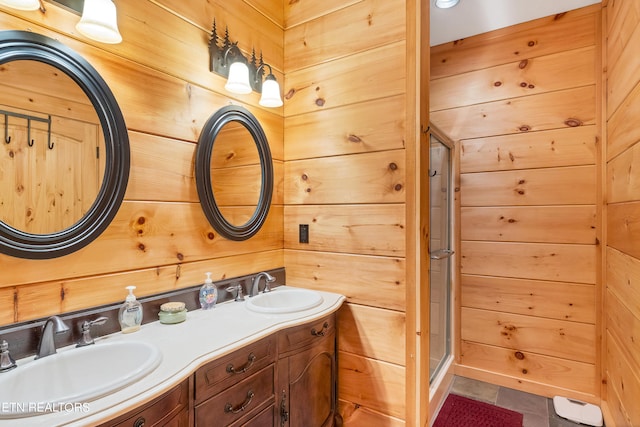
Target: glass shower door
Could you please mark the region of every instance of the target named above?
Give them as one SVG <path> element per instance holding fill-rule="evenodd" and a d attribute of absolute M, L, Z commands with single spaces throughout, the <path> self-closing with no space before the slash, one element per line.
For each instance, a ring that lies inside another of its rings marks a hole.
<path fill-rule="evenodd" d="M 451 149 L 432 134 L 430 138 L 430 165 L 429 169 L 430 195 L 430 240 L 429 244 L 430 258 L 430 360 L 429 364 L 431 384 L 451 353 L 451 261 L 451 211 Z"/>

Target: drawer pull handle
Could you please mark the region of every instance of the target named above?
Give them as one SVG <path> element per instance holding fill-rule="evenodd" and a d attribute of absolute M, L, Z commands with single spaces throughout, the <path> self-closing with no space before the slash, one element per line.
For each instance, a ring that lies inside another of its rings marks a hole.
<path fill-rule="evenodd" d="M 311 335 L 318 337 L 320 337 L 325 336 L 326 332 L 327 332 L 329 327 L 329 323 L 327 322 L 326 321 L 323 325 L 323 328 L 319 331 L 317 331 L 314 327 L 311 331 Z"/>
<path fill-rule="evenodd" d="M 252 401 L 253 397 L 255 396 L 254 392 L 250 390 L 247 394 L 247 396 L 244 402 L 239 407 L 235 408 L 233 406 L 230 402 L 226 404 L 224 409 L 225 413 L 231 413 L 235 414 L 239 413 L 243 411 L 249 406 Z"/>
<path fill-rule="evenodd" d="M 134 422 L 133 427 L 144 427 L 146 422 L 145 418 L 144 417 L 140 417 Z"/>
<path fill-rule="evenodd" d="M 235 369 L 233 365 L 234 364 L 231 364 L 227 365 L 226 371 L 231 374 L 239 374 L 247 372 L 251 367 L 255 361 L 257 357 L 253 354 L 255 353 L 250 353 L 247 359 L 247 363 L 241 368 L 239 369 Z"/>

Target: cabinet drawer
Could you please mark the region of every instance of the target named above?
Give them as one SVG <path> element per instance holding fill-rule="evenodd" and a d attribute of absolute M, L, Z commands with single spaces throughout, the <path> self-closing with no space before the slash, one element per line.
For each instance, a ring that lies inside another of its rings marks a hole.
<path fill-rule="evenodd" d="M 276 353 L 276 340 L 275 336 L 270 336 L 219 359 L 211 362 L 197 370 L 195 376 L 195 402 L 199 403 L 212 396 L 228 388 L 233 384 L 238 382 L 246 378 L 275 361 Z"/>
<path fill-rule="evenodd" d="M 280 356 L 290 351 L 300 349 L 312 344 L 325 337 L 332 337 L 335 331 L 335 316 L 333 314 L 325 318 L 315 321 L 310 322 L 304 325 L 291 328 L 281 332 L 278 335 L 278 341 Z"/>
<path fill-rule="evenodd" d="M 275 368 L 272 364 L 223 392 L 196 406 L 195 413 L 196 427 L 226 426 L 245 416 L 249 417 L 251 413 L 255 413 L 275 403 L 274 383 Z"/>
<path fill-rule="evenodd" d="M 264 410 L 260 413 L 252 418 L 248 421 L 241 420 L 236 424 L 240 427 L 274 427 L 275 423 L 275 405 L 271 405 L 271 406 Z M 235 423 L 233 427 L 236 427 Z"/>
<path fill-rule="evenodd" d="M 159 398 L 146 405 L 143 410 L 126 414 L 116 419 L 101 425 L 101 427 L 138 427 L 142 426 L 146 427 L 165 426 L 186 426 L 188 423 L 188 413 L 184 410 L 188 408 L 189 396 L 188 380 L 175 387 Z"/>

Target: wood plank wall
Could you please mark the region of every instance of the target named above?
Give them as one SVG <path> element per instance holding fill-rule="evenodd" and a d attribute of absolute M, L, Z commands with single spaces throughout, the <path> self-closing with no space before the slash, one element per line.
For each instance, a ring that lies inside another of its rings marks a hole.
<path fill-rule="evenodd" d="M 279 81 L 283 82 L 284 55 L 282 2 L 278 0 L 192 0 L 187 2 L 171 0 L 116 1 L 119 25 L 124 41 L 118 45 L 104 45 L 80 37 L 73 28 L 80 17 L 45 1 L 46 12 L 24 12 L 0 8 L 0 30 L 28 30 L 54 38 L 75 50 L 94 66 L 110 86 L 124 114 L 131 145 L 131 175 L 124 202 L 111 226 L 94 242 L 78 252 L 58 259 L 32 261 L 0 255 L 0 300 L 5 308 L 0 311 L 1 325 L 124 300 L 126 285 L 136 285 L 141 296 L 202 283 L 205 271 L 211 271 L 215 280 L 283 266 L 283 109 L 268 109 L 258 106 L 258 94 L 232 97 L 223 90 L 224 79 L 209 72 L 208 42 L 214 17 L 220 30 L 228 26 L 231 37 L 246 53 L 255 47 L 273 67 Z M 244 105 L 255 114 L 265 129 L 274 160 L 276 186 L 272 206 L 266 225 L 254 238 L 245 242 L 233 242 L 220 237 L 208 223 L 199 205 L 194 178 L 193 162 L 197 139 L 204 123 L 217 109 L 230 103 Z"/>
<path fill-rule="evenodd" d="M 600 4 L 431 48 L 431 121 L 459 144 L 460 162 L 461 279 L 460 320 L 456 373 L 542 395 L 567 395 L 599 403 L 599 365 L 596 303 L 599 290 L 599 165 L 599 103 Z"/>
<path fill-rule="evenodd" d="M 406 191 L 407 172 L 405 148 L 406 104 L 406 21 L 404 0 L 331 0 L 323 1 L 301 0 L 284 4 L 285 40 L 285 103 L 284 242 L 287 279 L 296 285 L 339 292 L 347 295 L 347 304 L 339 313 L 339 407 L 346 426 L 373 425 L 403 426 L 406 409 L 405 313 L 406 299 Z M 309 224 L 309 243 L 299 243 L 299 224 Z"/>
<path fill-rule="evenodd" d="M 604 294 L 605 349 L 603 357 L 605 367 L 603 375 L 607 405 L 612 419 L 607 421 L 607 425 L 628 426 L 640 425 L 640 339 L 640 243 L 638 231 L 640 204 L 640 194 L 638 186 L 639 172 L 640 135 L 638 124 L 640 111 L 640 0 L 625 1 L 608 1 L 604 11 L 603 26 L 606 34 L 605 59 L 607 73 L 605 113 L 606 121 L 606 165 L 607 237 L 605 277 L 606 281 L 606 290 Z"/>

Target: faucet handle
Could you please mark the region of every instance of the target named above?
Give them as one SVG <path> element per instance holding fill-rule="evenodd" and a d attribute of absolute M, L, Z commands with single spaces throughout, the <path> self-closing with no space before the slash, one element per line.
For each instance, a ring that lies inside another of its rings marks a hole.
<path fill-rule="evenodd" d="M 95 343 L 94 339 L 91 337 L 90 332 L 91 326 L 96 325 L 101 325 L 107 322 L 108 318 L 106 317 L 100 317 L 91 321 L 84 321 L 81 326 L 82 336 L 80 340 L 77 343 L 76 347 L 81 347 L 93 344 Z"/>
<path fill-rule="evenodd" d="M 6 372 L 11 370 L 17 367 L 15 360 L 11 356 L 8 350 L 9 346 L 6 340 L 2 340 L 0 344 L 0 372 Z"/>
<path fill-rule="evenodd" d="M 270 284 L 276 281 L 275 277 L 267 273 L 265 273 L 266 275 L 265 286 L 263 290 L 263 293 L 267 293 L 271 291 L 271 289 Z"/>
<path fill-rule="evenodd" d="M 234 298 L 234 301 L 242 301 L 244 300 L 242 284 L 238 283 L 234 285 L 233 284 L 225 289 L 226 291 L 231 293 Z"/>

